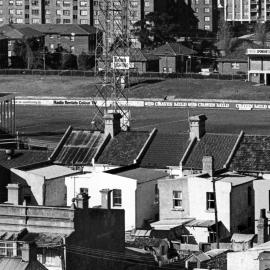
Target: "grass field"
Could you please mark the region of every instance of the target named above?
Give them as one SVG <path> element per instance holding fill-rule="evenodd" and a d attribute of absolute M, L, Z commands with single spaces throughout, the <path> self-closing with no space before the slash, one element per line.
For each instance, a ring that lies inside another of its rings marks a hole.
<path fill-rule="evenodd" d="M 133 86 L 130 90 L 129 97 L 148 98 L 163 98 L 166 96 L 174 96 L 180 98 L 207 98 L 263 100 L 270 100 L 270 86 L 256 86 L 248 82 L 240 81 L 228 81 L 208 79 L 167 79 L 162 81 L 154 80 L 149 80 Z M 95 78 L 77 77 L 72 77 L 28 75 L 0 75 L 0 92 L 12 92 L 18 95 L 47 96 L 88 97 L 96 96 Z"/>
<path fill-rule="evenodd" d="M 89 128 L 93 115 L 93 108 L 88 107 L 48 107 L 26 106 L 17 106 L 17 112 L 16 116 L 17 124 L 17 128 L 19 131 L 29 135 L 52 140 L 58 140 L 69 125 L 79 128 L 85 129 Z M 218 133 L 222 132 L 227 133 L 238 133 L 242 130 L 249 134 L 270 134 L 270 112 L 266 111 L 242 111 L 220 110 L 190 109 L 189 114 L 193 115 L 201 113 L 205 113 L 208 118 L 206 125 L 207 132 Z M 132 120 L 132 130 L 150 130 L 156 127 L 162 132 L 171 133 L 176 133 L 188 131 L 188 112 L 186 109 L 140 108 L 134 108 L 131 110 Z"/>

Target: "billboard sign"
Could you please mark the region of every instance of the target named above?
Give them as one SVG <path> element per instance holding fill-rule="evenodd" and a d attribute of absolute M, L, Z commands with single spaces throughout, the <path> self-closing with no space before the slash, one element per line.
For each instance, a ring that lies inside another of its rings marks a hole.
<path fill-rule="evenodd" d="M 128 56 L 113 56 L 113 60 L 112 67 L 114 69 L 122 70 L 126 70 L 130 68 L 130 57 Z"/>

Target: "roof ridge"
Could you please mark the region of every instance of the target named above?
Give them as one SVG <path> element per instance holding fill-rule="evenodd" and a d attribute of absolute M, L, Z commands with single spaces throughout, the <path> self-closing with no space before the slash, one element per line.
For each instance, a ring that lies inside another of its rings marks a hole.
<path fill-rule="evenodd" d="M 222 136 L 220 135 L 225 136 L 223 135 L 228 136 L 237 136 L 240 134 L 236 133 L 218 133 L 212 132 L 214 133 L 210 132 L 206 132 L 204 136 L 207 135 L 218 135 Z"/>

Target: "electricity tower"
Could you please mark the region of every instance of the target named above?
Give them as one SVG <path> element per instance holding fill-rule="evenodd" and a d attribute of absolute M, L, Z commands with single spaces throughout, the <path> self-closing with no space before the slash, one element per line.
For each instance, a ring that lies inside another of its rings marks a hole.
<path fill-rule="evenodd" d="M 131 66 L 130 61 L 130 52 L 131 42 L 130 33 L 131 25 L 129 20 L 130 16 L 129 4 L 129 0 L 99 0 L 96 12 L 98 19 L 98 25 L 99 31 L 97 31 L 96 40 L 96 68 L 95 73 L 97 81 L 96 87 L 97 91 L 93 103 L 97 109 L 92 122 L 95 127 L 101 130 L 103 129 L 103 113 L 114 112 L 122 113 L 121 125 L 123 130 L 128 130 L 130 125 L 130 113 L 128 105 L 128 93 L 130 85 L 130 70 Z"/>

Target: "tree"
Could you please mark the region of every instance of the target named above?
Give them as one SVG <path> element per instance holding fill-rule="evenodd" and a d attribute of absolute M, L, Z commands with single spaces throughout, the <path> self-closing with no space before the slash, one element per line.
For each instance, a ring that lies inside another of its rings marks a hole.
<path fill-rule="evenodd" d="M 16 60 L 15 61 L 12 65 L 20 65 L 17 67 L 30 69 L 33 68 L 38 68 L 42 66 L 42 56 L 41 58 L 42 44 L 39 38 L 24 38 L 20 40 L 16 40 L 14 43 L 13 51 L 15 55 L 15 56 L 12 61 Z"/>
<path fill-rule="evenodd" d="M 263 47 L 263 48 L 266 47 L 267 35 L 266 24 L 261 22 L 257 22 L 255 26 L 255 39 L 259 44 L 259 45 Z"/>
<path fill-rule="evenodd" d="M 231 51 L 231 50 L 233 43 L 233 36 L 230 24 L 228 22 L 224 21 L 221 21 L 219 25 L 218 34 L 217 32 L 218 46 L 219 50 L 224 52 L 225 55 L 229 54 Z"/>
<path fill-rule="evenodd" d="M 78 57 L 77 61 L 78 69 L 83 70 L 88 70 L 94 67 L 95 65 L 95 56 L 93 55 L 89 55 L 84 52 L 82 52 Z"/>

